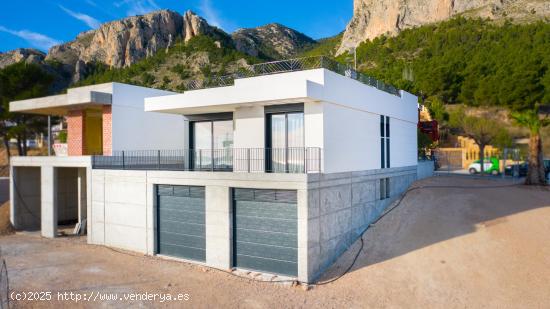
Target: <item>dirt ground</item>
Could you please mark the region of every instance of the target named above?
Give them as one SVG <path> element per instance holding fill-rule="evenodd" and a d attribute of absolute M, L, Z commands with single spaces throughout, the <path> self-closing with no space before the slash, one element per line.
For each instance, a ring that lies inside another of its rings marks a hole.
<path fill-rule="evenodd" d="M 0 237 L 0 248 L 8 266 L 10 289 L 15 292 L 52 291 L 54 301 L 10 302 L 16 307 L 181 307 L 204 308 L 208 307 L 279 308 L 285 307 L 336 308 L 397 307 L 450 308 L 550 308 L 550 192 L 549 188 L 533 188 L 520 186 L 493 188 L 510 184 L 500 181 L 477 180 L 456 177 L 436 177 L 418 182 L 414 186 L 462 186 L 468 188 L 432 187 L 411 191 L 399 206 L 364 234 L 365 246 L 352 270 L 336 282 L 321 286 L 313 286 L 309 291 L 287 285 L 255 282 L 203 267 L 134 254 L 123 253 L 99 246 L 87 245 L 84 238 L 62 238 L 51 240 L 41 238 L 35 234 L 19 234 Z M 93 293 L 155 293 L 188 294 L 189 300 L 172 302 L 115 300 L 111 301 L 58 301 L 58 292 Z M 350 264 L 360 245 L 359 240 L 320 280 L 333 279 Z"/>

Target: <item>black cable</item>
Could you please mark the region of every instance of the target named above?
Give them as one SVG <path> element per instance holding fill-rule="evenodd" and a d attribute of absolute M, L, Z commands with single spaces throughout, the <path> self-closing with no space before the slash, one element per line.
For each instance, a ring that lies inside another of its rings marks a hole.
<path fill-rule="evenodd" d="M 398 201 L 394 206 L 387 210 L 378 218 L 370 224 L 366 229 L 361 232 L 360 241 L 361 239 L 361 246 L 354 258 L 352 262 L 349 266 L 343 273 L 336 277 L 327 281 L 316 283 L 310 285 L 318 286 L 325 285 L 336 281 L 341 278 L 349 272 L 354 266 L 358 258 L 364 247 L 364 243 L 363 236 L 367 232 L 369 228 L 373 227 L 382 219 L 388 214 L 400 205 L 405 198 L 410 192 L 421 189 L 436 188 L 447 188 L 470 189 L 486 189 L 495 188 L 510 187 L 517 186 L 517 184 L 513 184 L 511 185 L 487 186 L 480 187 L 478 186 L 425 186 L 413 187 L 404 192 L 401 197 Z"/>

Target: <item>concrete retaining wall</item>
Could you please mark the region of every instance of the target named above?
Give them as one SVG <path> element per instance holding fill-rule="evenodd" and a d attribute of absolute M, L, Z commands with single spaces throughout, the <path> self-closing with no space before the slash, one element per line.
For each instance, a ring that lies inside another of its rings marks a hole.
<path fill-rule="evenodd" d="M 402 194 L 416 179 L 416 166 L 357 172 L 314 175 L 309 175 L 308 188 L 308 265 L 309 280 L 314 281 L 354 242 L 368 226 L 382 214 L 384 210 Z M 390 198 L 380 200 L 380 179 L 390 178 Z"/>
<path fill-rule="evenodd" d="M 417 178 L 418 180 L 431 177 L 434 175 L 434 169 L 435 171 L 434 165 L 434 161 L 418 161 L 417 170 Z"/>
<path fill-rule="evenodd" d="M 206 265 L 222 269 L 230 269 L 232 265 L 232 242 L 231 227 L 232 221 L 231 188 L 247 188 L 297 190 L 298 196 L 298 258 L 299 262 L 298 275 L 300 280 L 306 281 L 308 277 L 307 262 L 307 175 L 298 174 L 234 173 L 222 173 L 150 171 L 92 170 L 91 198 L 92 202 L 90 221 L 88 223 L 89 242 L 154 255 L 156 246 L 156 209 L 155 186 L 159 184 L 205 186 Z"/>
<path fill-rule="evenodd" d="M 379 170 L 331 174 L 267 174 L 149 171 L 92 170 L 90 222 L 88 231 L 91 243 L 110 246 L 155 255 L 156 209 L 155 186 L 159 184 L 204 186 L 206 194 L 206 265 L 222 269 L 232 269 L 232 233 L 231 188 L 247 188 L 296 190 L 298 194 L 298 280 L 306 282 L 315 281 L 362 233 L 396 199 L 416 180 L 417 166 Z M 380 199 L 380 180 L 390 178 L 390 198 Z"/>

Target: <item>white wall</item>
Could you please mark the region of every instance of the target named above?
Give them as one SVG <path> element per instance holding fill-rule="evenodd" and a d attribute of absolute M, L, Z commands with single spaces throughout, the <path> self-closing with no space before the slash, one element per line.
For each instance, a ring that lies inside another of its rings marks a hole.
<path fill-rule="evenodd" d="M 234 148 L 265 148 L 265 123 L 264 106 L 255 106 L 253 107 L 245 107 L 237 108 L 233 114 L 234 122 Z"/>
<path fill-rule="evenodd" d="M 390 121 L 390 153 L 391 167 L 401 167 L 417 165 L 418 161 L 417 142 L 417 127 L 416 123 L 412 123 L 392 118 Z"/>
<path fill-rule="evenodd" d="M 377 114 L 381 114 L 413 123 L 417 123 L 418 119 L 418 106 L 417 97 L 401 90 L 401 96 L 393 95 L 357 81 L 324 69 L 324 83 L 320 84 L 310 82 L 308 89 L 308 97 L 354 109 L 366 111 Z"/>
<path fill-rule="evenodd" d="M 235 124 L 235 148 L 264 147 L 264 139 L 265 123 L 262 106 L 267 105 L 304 102 L 305 122 L 305 147 L 323 147 L 325 173 L 380 169 L 380 115 L 389 116 L 391 120 L 391 167 L 398 167 L 416 165 L 417 157 L 417 136 L 418 106 L 417 97 L 404 91 L 400 91 L 400 96 L 390 94 L 328 70 L 318 69 L 305 71 L 277 74 L 236 80 L 234 86 L 186 92 L 178 95 L 146 99 L 146 105 L 149 110 L 156 110 L 171 113 L 183 113 L 234 112 Z"/>
<path fill-rule="evenodd" d="M 379 124 L 380 120 L 379 115 L 358 110 L 348 108 L 325 102 L 323 113 L 324 125 L 323 129 L 324 135 L 324 173 L 332 173 L 376 169 L 380 169 L 380 133 Z"/>
<path fill-rule="evenodd" d="M 144 111 L 144 99 L 148 97 L 168 95 L 175 93 L 164 91 L 122 84 L 114 83 L 112 110 L 112 147 L 113 151 L 122 150 L 150 150 L 183 149 L 186 147 L 186 129 L 184 116 L 179 115 L 171 115 Z"/>

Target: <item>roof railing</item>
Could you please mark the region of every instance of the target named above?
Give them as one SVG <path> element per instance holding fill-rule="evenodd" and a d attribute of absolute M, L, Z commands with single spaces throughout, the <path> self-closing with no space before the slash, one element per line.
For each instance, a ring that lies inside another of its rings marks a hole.
<path fill-rule="evenodd" d="M 387 84 L 372 77 L 354 70 L 347 66 L 325 56 L 316 56 L 314 57 L 309 57 L 276 61 L 256 64 L 238 68 L 236 72 L 223 76 L 215 76 L 203 79 L 190 81 L 185 84 L 185 90 L 194 90 L 230 86 L 234 84 L 234 80 L 244 78 L 262 76 L 283 73 L 316 69 L 323 68 L 355 80 L 396 96 L 401 96 L 399 89 L 391 85 Z"/>

